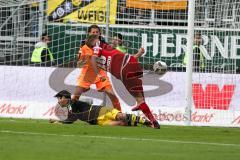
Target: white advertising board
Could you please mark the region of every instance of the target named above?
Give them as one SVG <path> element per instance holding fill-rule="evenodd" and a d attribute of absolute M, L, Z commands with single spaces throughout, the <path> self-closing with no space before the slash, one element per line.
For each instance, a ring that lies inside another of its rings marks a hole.
<path fill-rule="evenodd" d="M 54 68 L 42 67 L 4 66 L 0 66 L 0 96 L 0 117 L 32 118 L 43 119 L 56 118 L 64 119 L 66 112 L 60 108 L 54 108 L 56 100 L 53 96 L 62 89 L 66 89 L 73 93 L 79 72 L 79 69 Z M 227 126 L 240 127 L 240 75 L 234 75 L 210 73 L 198 73 L 193 75 L 193 103 L 191 119 L 192 119 L 192 125 L 209 126 Z M 184 125 L 186 120 L 185 111 L 185 97 L 186 73 L 182 72 L 168 72 L 162 77 L 151 74 L 145 74 L 143 79 L 146 101 L 154 114 L 161 124 L 174 125 Z M 135 105 L 135 101 L 125 89 L 121 82 L 112 77 L 111 80 L 115 91 L 119 99 L 124 112 L 130 112 L 131 107 Z M 102 104 L 103 94 L 96 91 L 95 86 L 83 96 L 92 98 L 94 104 Z M 135 114 L 142 114 L 141 111 Z M 110 104 L 108 99 L 108 106 Z M 213 90 L 215 94 L 212 94 Z"/>

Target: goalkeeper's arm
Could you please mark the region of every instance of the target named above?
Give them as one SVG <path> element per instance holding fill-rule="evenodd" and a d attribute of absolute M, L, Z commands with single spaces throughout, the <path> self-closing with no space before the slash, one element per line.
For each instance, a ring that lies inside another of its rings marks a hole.
<path fill-rule="evenodd" d="M 77 114 L 69 112 L 68 113 L 68 117 L 66 119 L 62 120 L 53 119 L 49 119 L 49 123 L 58 123 L 67 124 L 71 124 L 78 120 Z"/>
<path fill-rule="evenodd" d="M 78 60 L 77 65 L 78 68 L 82 68 L 86 63 L 86 60 Z"/>
<path fill-rule="evenodd" d="M 61 120 L 49 119 L 49 123 L 58 123 L 67 124 L 71 124 L 75 121 L 71 121 L 67 119 L 65 120 Z"/>
<path fill-rule="evenodd" d="M 78 68 L 82 68 L 86 63 L 87 59 L 86 61 L 86 56 L 83 56 L 81 47 L 80 47 L 78 52 L 77 65 Z"/>

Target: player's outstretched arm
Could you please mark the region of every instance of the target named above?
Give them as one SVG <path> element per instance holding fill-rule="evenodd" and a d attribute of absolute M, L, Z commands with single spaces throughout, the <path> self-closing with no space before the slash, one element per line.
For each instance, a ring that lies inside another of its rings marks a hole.
<path fill-rule="evenodd" d="M 86 64 L 88 56 L 87 57 L 85 51 L 86 53 L 86 51 L 80 47 L 79 51 L 78 51 L 77 66 L 79 68 L 81 68 Z"/>
<path fill-rule="evenodd" d="M 144 48 L 142 46 L 141 48 L 139 48 L 138 52 L 133 56 L 137 59 L 142 56 L 145 52 Z"/>
<path fill-rule="evenodd" d="M 57 124 L 55 123 L 62 124 L 72 124 L 74 122 L 72 121 L 66 120 L 60 121 L 62 120 L 49 119 L 49 123 L 53 123 Z"/>
<path fill-rule="evenodd" d="M 77 67 L 80 68 L 81 68 L 86 64 L 87 60 L 79 60 L 77 63 Z"/>

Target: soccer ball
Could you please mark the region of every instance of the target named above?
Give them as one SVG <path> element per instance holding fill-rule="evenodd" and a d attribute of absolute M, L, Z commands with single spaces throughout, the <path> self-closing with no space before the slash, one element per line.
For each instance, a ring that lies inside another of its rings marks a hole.
<path fill-rule="evenodd" d="M 154 63 L 153 68 L 154 72 L 159 75 L 164 75 L 167 71 L 167 64 L 165 62 L 161 61 L 158 61 Z"/>

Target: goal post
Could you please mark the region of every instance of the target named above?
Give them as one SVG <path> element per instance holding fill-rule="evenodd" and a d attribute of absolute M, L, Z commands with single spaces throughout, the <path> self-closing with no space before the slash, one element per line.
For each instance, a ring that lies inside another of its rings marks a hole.
<path fill-rule="evenodd" d="M 146 101 L 157 120 L 162 124 L 172 125 L 221 126 L 234 126 L 239 127 L 240 121 L 239 73 L 240 69 L 240 14 L 239 10 L 240 4 L 237 0 L 224 0 L 220 1 L 212 0 L 110 0 L 33 0 L 29 1 L 12 0 L 6 1 L 0 0 L 0 68 L 1 72 L 0 87 L 0 116 L 20 116 L 16 113 L 19 106 L 30 106 L 23 114 L 29 114 L 33 117 L 38 114 L 38 118 L 51 113 L 49 107 L 53 105 L 57 100 L 52 96 L 61 89 L 66 89 L 73 93 L 81 70 L 76 67 L 78 52 L 81 42 L 88 36 L 88 29 L 90 25 L 96 24 L 100 27 L 103 38 L 110 44 L 124 52 L 132 55 L 136 53 L 141 46 L 145 49 L 144 55 L 138 59 L 144 69 L 143 84 Z M 44 63 L 38 64 L 31 62 L 33 52 L 43 33 L 47 33 L 51 40 L 48 44 L 48 48 L 52 53 L 55 63 Z M 124 112 L 131 112 L 131 108 L 136 104 L 135 100 L 115 77 L 109 75 L 115 92 L 119 98 Z M 97 91 L 95 85 L 83 95 L 93 99 L 94 104 L 103 104 L 103 93 Z M 167 65 L 167 73 L 161 76 L 154 73 L 152 67 L 156 61 L 164 61 Z M 110 100 L 106 98 L 106 105 L 112 105 Z M 45 107 L 35 108 L 41 105 Z M 142 115 L 141 111 L 137 114 Z"/>
<path fill-rule="evenodd" d="M 188 20 L 187 43 L 187 52 L 185 52 L 189 54 L 186 55 L 188 60 L 187 62 L 186 71 L 187 76 L 186 77 L 186 118 L 186 124 L 189 125 L 191 124 L 192 103 L 192 79 L 193 61 L 193 54 L 194 36 L 194 27 L 195 9 L 195 0 L 190 0 L 188 4 Z"/>

